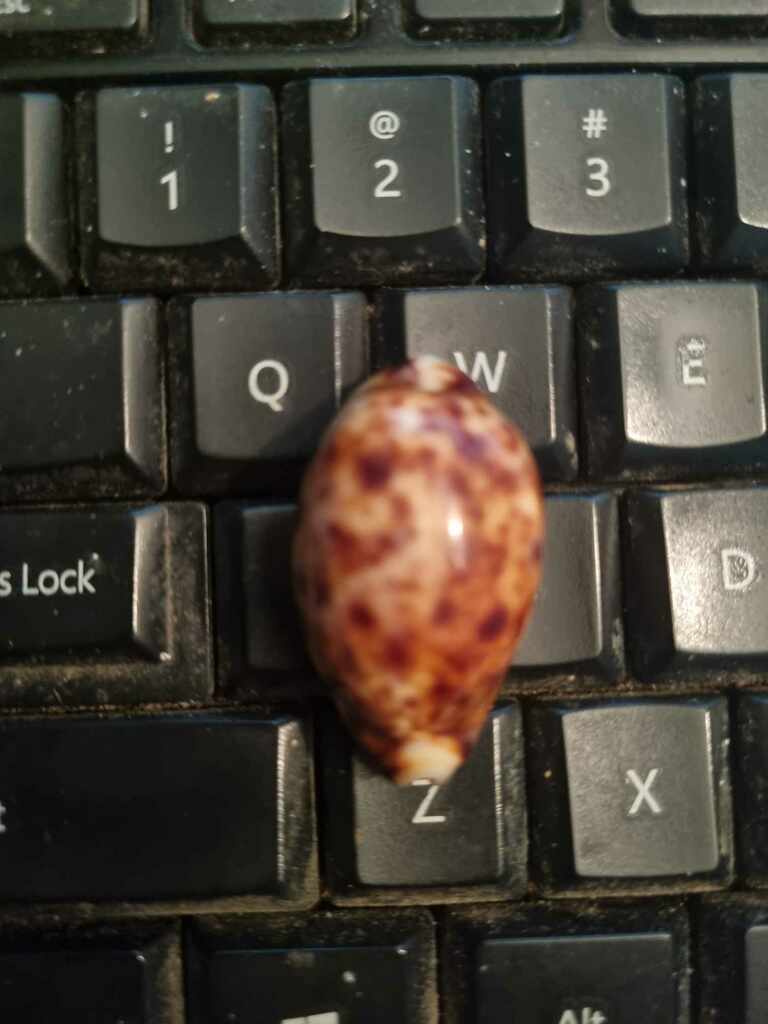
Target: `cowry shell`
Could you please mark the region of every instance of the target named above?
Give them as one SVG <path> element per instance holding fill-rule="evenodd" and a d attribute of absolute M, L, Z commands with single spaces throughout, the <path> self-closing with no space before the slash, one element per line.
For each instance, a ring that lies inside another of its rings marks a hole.
<path fill-rule="evenodd" d="M 459 369 L 426 356 L 373 376 L 351 397 L 325 435 L 303 482 L 294 547 L 294 580 L 312 657 L 319 672 L 331 682 L 337 706 L 360 744 L 401 785 L 422 778 L 444 783 L 468 755 L 494 702 L 529 613 L 539 581 L 544 522 L 541 488 L 535 461 L 522 435 Z"/>

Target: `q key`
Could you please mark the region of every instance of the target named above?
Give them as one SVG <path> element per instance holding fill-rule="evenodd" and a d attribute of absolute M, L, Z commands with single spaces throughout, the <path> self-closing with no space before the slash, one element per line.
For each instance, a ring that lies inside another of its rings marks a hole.
<path fill-rule="evenodd" d="M 172 470 L 176 486 L 188 494 L 284 492 L 297 480 L 299 467 L 313 452 L 322 433 L 351 389 L 361 382 L 367 371 L 368 339 L 366 300 L 361 293 L 292 292 L 179 300 L 171 305 L 171 380 L 178 383 L 172 394 Z"/>

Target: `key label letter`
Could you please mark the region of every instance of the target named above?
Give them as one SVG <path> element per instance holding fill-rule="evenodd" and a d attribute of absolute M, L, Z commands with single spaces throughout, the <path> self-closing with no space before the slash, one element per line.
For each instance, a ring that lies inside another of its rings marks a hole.
<path fill-rule="evenodd" d="M 340 1018 L 338 1012 L 328 1012 L 299 1017 L 283 1019 L 279 1024 L 340 1024 Z"/>
<path fill-rule="evenodd" d="M 248 379 L 249 392 L 255 401 L 266 405 L 274 412 L 279 413 L 285 410 L 281 402 L 288 393 L 291 384 L 289 371 L 283 362 L 273 359 L 260 360 L 251 370 Z M 270 392 L 264 391 L 262 387 L 260 377 L 265 371 L 276 376 L 276 388 Z"/>
<path fill-rule="evenodd" d="M 723 585 L 727 592 L 745 592 L 750 588 L 757 578 L 757 564 L 753 555 L 746 550 L 734 547 L 722 548 L 720 553 Z"/>
<path fill-rule="evenodd" d="M 413 824 L 419 825 L 434 824 L 441 824 L 446 822 L 446 816 L 442 815 L 430 815 L 429 810 L 439 791 L 440 786 L 434 784 L 428 779 L 418 779 L 413 781 L 412 786 L 429 787 L 426 795 L 420 804 L 416 812 L 411 820 Z"/>
<path fill-rule="evenodd" d="M 479 383 L 482 376 L 485 388 L 492 394 L 498 394 L 506 367 L 508 352 L 504 350 L 498 351 L 496 355 L 496 363 L 493 371 L 486 351 L 479 350 L 475 354 L 471 371 L 469 370 L 467 361 L 463 352 L 457 350 L 453 354 L 454 360 L 459 369 L 470 377 L 475 383 Z"/>
<path fill-rule="evenodd" d="M 636 770 L 631 769 L 626 772 L 626 782 L 634 786 L 636 791 L 635 799 L 627 813 L 627 817 L 635 818 L 646 805 L 652 815 L 657 816 L 662 815 L 662 807 L 652 792 L 653 786 L 659 774 L 659 769 L 653 768 L 646 775 L 644 779 Z"/>
<path fill-rule="evenodd" d="M 706 338 L 699 336 L 681 337 L 677 347 L 677 362 L 678 380 L 680 384 L 686 387 L 706 387 L 708 383 L 708 377 L 705 360 L 708 344 Z"/>
<path fill-rule="evenodd" d="M 580 1016 L 578 1010 L 568 1009 L 564 1011 L 557 1024 L 608 1024 L 608 1018 L 599 1010 L 593 1010 L 592 1007 L 583 1007 Z"/>

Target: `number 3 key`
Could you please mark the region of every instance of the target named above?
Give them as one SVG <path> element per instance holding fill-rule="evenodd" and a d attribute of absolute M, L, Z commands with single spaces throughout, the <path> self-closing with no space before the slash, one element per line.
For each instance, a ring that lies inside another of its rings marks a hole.
<path fill-rule="evenodd" d="M 685 267 L 689 255 L 686 193 L 684 104 L 682 83 L 669 75 L 531 76 L 494 82 L 487 106 L 487 134 L 490 148 L 489 221 L 495 231 L 490 250 L 491 274 L 495 280 L 564 278 L 574 280 L 601 273 L 666 272 Z"/>

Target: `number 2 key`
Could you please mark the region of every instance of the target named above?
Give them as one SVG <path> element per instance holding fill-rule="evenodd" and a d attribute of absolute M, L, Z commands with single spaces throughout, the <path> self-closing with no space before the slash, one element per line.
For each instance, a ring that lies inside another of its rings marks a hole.
<path fill-rule="evenodd" d="M 286 196 L 287 263 L 291 279 L 298 284 L 446 283 L 472 281 L 483 272 L 485 259 L 478 87 L 473 82 L 455 76 L 416 78 L 374 78 L 319 80 L 289 85 L 285 90 L 283 111 Z"/>
<path fill-rule="evenodd" d="M 495 231 L 490 243 L 491 276 L 496 280 L 566 278 L 575 281 L 594 274 L 666 272 L 685 267 L 689 255 L 686 195 L 684 100 L 682 83 L 669 75 L 612 75 L 532 76 L 496 81 L 490 89 L 487 107 L 487 134 L 490 153 L 489 178 L 489 221 Z"/>

